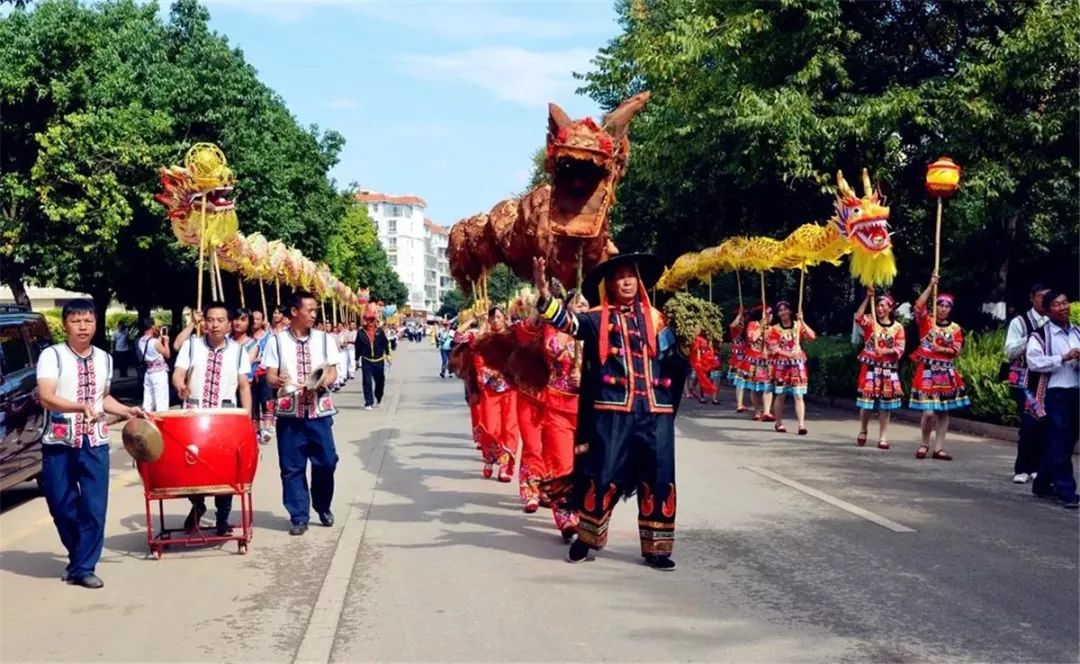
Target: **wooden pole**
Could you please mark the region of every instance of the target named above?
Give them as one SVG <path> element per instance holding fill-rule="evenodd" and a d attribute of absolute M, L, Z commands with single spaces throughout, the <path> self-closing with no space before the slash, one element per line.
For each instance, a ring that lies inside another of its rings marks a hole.
<path fill-rule="evenodd" d="M 259 282 L 260 297 L 265 321 L 269 321 L 271 318 L 270 312 L 267 309 L 266 297 L 265 293 L 264 280 L 260 277 Z"/>
<path fill-rule="evenodd" d="M 242 308 L 246 308 L 246 305 L 243 280 L 239 272 L 236 273 L 238 287 L 240 296 L 240 304 Z"/>
<path fill-rule="evenodd" d="M 797 312 L 802 315 L 803 309 L 804 292 L 806 271 L 805 265 L 800 267 L 800 276 L 798 300 L 798 307 Z"/>
<path fill-rule="evenodd" d="M 325 305 L 325 301 L 320 298 L 320 305 L 321 321 L 326 323 Z"/>
<path fill-rule="evenodd" d="M 741 284 L 741 278 L 739 270 L 735 270 L 735 272 L 737 283 L 738 299 L 739 307 L 742 308 L 743 306 L 743 294 Z"/>
<path fill-rule="evenodd" d="M 940 265 L 941 231 L 943 202 L 941 197 L 937 197 L 936 227 L 935 234 L 935 252 L 934 273 L 939 275 Z M 932 289 L 932 320 L 936 321 L 937 300 L 938 288 L 935 284 Z"/>
<path fill-rule="evenodd" d="M 577 289 L 580 294 L 583 283 L 583 267 L 584 265 L 583 256 L 585 240 L 583 239 L 579 241 L 577 249 Z"/>
<path fill-rule="evenodd" d="M 332 298 L 331 300 L 332 318 L 333 325 L 336 327 L 338 319 L 338 315 L 337 304 L 336 300 Z"/>
<path fill-rule="evenodd" d="M 761 316 L 761 352 L 764 353 L 765 348 L 766 336 L 767 314 L 766 294 L 764 276 L 764 271 L 759 271 L 761 294 L 761 303 L 762 307 Z"/>
<path fill-rule="evenodd" d="M 708 299 L 711 304 L 713 301 L 713 275 L 711 272 L 708 277 Z"/>
<path fill-rule="evenodd" d="M 281 304 L 280 279 L 281 278 L 275 277 L 275 306 L 280 308 Z"/>
<path fill-rule="evenodd" d="M 210 253 L 208 258 L 207 265 L 211 288 L 211 300 L 220 301 L 217 282 L 216 273 L 214 266 L 214 255 L 212 247 L 208 247 Z"/>
<path fill-rule="evenodd" d="M 218 288 L 218 295 L 220 300 L 224 302 L 225 300 L 223 281 L 220 265 L 217 257 L 216 249 L 213 254 L 213 260 L 214 272 L 217 280 Z"/>
<path fill-rule="evenodd" d="M 206 215 L 207 203 L 205 193 L 202 198 L 200 221 L 200 230 L 197 291 L 197 305 L 196 309 L 201 311 L 203 303 L 204 268 L 206 237 Z"/>

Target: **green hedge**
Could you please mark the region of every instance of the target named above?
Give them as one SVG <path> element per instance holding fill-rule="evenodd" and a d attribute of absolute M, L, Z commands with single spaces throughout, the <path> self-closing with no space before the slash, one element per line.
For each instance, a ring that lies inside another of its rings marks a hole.
<path fill-rule="evenodd" d="M 968 333 L 965 337 L 965 344 L 958 366 L 966 382 L 972 406 L 965 415 L 977 420 L 1000 424 L 1017 425 L 1016 408 L 1008 387 L 999 377 L 1000 366 L 1004 359 L 1003 352 L 1005 329 L 982 333 Z M 860 366 L 856 358 L 860 348 L 852 344 L 849 337 L 825 336 L 804 345 L 808 357 L 809 395 L 854 400 Z M 906 395 L 910 395 L 913 365 L 909 360 L 903 360 L 900 366 L 901 379 Z"/>
<path fill-rule="evenodd" d="M 66 339 L 62 323 L 61 310 L 57 308 L 38 310 L 45 318 L 55 342 L 59 343 Z M 137 315 L 126 312 L 109 312 L 106 317 L 106 329 L 108 334 L 113 333 L 121 323 L 129 327 L 137 324 Z M 172 317 L 171 312 L 158 310 L 151 314 L 159 324 L 170 325 Z"/>

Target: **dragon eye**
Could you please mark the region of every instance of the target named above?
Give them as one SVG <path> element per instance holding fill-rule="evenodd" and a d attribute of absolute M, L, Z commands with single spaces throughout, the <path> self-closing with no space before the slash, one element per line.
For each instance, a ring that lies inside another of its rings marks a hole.
<path fill-rule="evenodd" d="M 855 207 L 853 208 L 852 208 L 850 213 L 853 215 L 860 215 L 862 211 L 860 207 Z"/>

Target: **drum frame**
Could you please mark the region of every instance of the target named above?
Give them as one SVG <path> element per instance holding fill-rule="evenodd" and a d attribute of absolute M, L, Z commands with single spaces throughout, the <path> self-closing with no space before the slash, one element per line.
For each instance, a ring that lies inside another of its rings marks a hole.
<path fill-rule="evenodd" d="M 233 483 L 222 483 L 209 486 L 192 486 L 151 489 L 148 475 L 150 463 L 137 462 L 137 467 L 143 483 L 145 508 L 147 544 L 152 558 L 160 560 L 167 546 L 205 546 L 233 541 L 237 542 L 238 554 L 245 555 L 253 536 L 254 513 L 252 495 L 252 483 L 239 481 L 241 477 L 236 477 Z M 198 521 L 193 529 L 169 528 L 165 526 L 164 504 L 166 500 L 184 499 L 200 495 L 208 497 L 223 495 L 240 496 L 240 523 L 231 525 L 232 535 L 216 535 L 216 527 L 202 529 Z M 157 529 L 155 533 L 151 503 L 157 502 Z M 231 412 L 238 409 L 215 409 L 214 413 Z M 254 454 L 259 455 L 258 445 L 254 445 Z M 246 411 L 237 411 L 246 415 Z"/>

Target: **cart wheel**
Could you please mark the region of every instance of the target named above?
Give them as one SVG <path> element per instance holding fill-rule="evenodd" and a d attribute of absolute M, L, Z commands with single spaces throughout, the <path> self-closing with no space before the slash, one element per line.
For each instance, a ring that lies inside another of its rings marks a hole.
<path fill-rule="evenodd" d="M 155 549 L 150 552 L 155 561 L 156 560 L 160 560 L 162 557 L 162 550 L 160 549 Z"/>
<path fill-rule="evenodd" d="M 246 555 L 246 554 L 248 550 L 247 544 L 240 542 L 242 543 L 238 543 L 238 551 L 240 555 Z"/>

